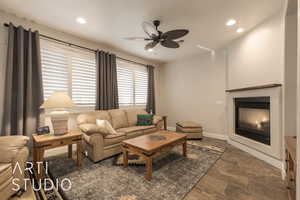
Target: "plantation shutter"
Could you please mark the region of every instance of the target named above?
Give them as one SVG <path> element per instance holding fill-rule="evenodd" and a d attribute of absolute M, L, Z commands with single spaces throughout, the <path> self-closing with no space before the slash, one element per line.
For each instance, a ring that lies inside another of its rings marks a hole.
<path fill-rule="evenodd" d="M 96 72 L 95 61 L 88 59 L 80 58 L 76 57 L 72 57 L 71 59 L 72 71 L 72 100 L 78 105 L 82 105 L 91 106 L 95 105 L 96 99 Z"/>
<path fill-rule="evenodd" d="M 117 63 L 117 72 L 118 86 L 119 106 L 122 107 L 134 107 L 138 106 L 141 107 L 145 107 L 146 105 L 147 98 L 148 76 L 146 67 L 145 67 L 141 65 L 137 65 L 122 61 L 118 60 Z"/>
<path fill-rule="evenodd" d="M 133 106 L 134 104 L 134 100 L 133 96 L 134 96 L 133 72 L 129 69 L 124 66 L 117 66 L 117 72 L 118 90 L 119 105 L 120 107 L 125 106 Z"/>
<path fill-rule="evenodd" d="M 52 42 L 43 40 L 41 43 L 41 55 L 44 96 L 45 101 L 54 91 L 66 91 L 72 99 L 77 106 L 87 107 L 95 109 L 94 108 L 96 101 L 96 66 L 95 55 L 92 53 L 83 51 L 62 45 L 57 44 Z"/>
<path fill-rule="evenodd" d="M 44 47 L 41 51 L 42 74 L 43 83 L 44 95 L 44 100 L 46 100 L 53 92 L 58 91 L 63 91 L 68 92 L 68 82 L 69 78 L 68 71 L 68 60 L 67 56 L 62 53 L 45 48 Z"/>
<path fill-rule="evenodd" d="M 148 74 L 145 67 L 140 68 L 142 69 L 135 70 L 135 105 L 138 106 L 146 106 L 147 98 L 148 79 Z"/>

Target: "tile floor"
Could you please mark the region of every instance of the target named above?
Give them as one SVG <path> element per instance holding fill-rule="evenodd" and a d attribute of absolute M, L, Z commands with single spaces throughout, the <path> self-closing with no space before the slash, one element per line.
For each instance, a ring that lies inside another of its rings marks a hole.
<path fill-rule="evenodd" d="M 219 146 L 225 146 L 226 150 L 222 156 L 208 172 L 187 195 L 184 200 L 288 200 L 286 188 L 282 179 L 280 170 L 228 144 L 224 141 L 207 138 L 203 138 L 203 143 Z"/>

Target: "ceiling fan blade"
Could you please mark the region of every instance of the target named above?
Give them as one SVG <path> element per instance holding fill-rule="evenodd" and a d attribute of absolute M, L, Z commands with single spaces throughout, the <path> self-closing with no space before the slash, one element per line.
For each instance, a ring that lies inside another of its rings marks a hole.
<path fill-rule="evenodd" d="M 141 41 L 149 40 L 149 38 L 141 37 L 126 37 L 123 39 L 128 40 Z"/>
<path fill-rule="evenodd" d="M 177 42 L 170 40 L 164 40 L 160 42 L 161 45 L 168 48 L 179 48 L 180 46 Z"/>
<path fill-rule="evenodd" d="M 158 31 L 156 29 L 151 23 L 147 22 L 143 22 L 142 25 L 142 27 L 145 33 L 151 38 L 152 38 L 158 35 Z"/>
<path fill-rule="evenodd" d="M 189 30 L 183 29 L 176 29 L 178 30 L 174 30 L 163 33 L 162 36 L 163 39 L 172 40 L 174 40 L 184 36 L 189 33 Z"/>
<path fill-rule="evenodd" d="M 158 41 L 154 41 L 149 43 L 145 46 L 145 50 L 148 50 L 154 48 L 158 43 Z"/>

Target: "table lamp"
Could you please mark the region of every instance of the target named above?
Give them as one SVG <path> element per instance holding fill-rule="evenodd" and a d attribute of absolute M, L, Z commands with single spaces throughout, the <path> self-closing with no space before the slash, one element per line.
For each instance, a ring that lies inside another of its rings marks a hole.
<path fill-rule="evenodd" d="M 67 92 L 54 92 L 41 106 L 40 108 L 46 109 L 49 111 L 53 128 L 54 134 L 55 135 L 63 135 L 67 133 L 68 131 L 68 126 L 69 112 L 68 110 L 74 107 L 75 107 L 75 105 L 72 100 L 68 95 Z"/>

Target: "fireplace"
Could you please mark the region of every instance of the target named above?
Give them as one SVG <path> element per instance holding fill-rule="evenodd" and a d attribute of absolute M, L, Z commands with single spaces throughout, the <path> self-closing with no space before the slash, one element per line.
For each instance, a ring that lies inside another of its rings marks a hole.
<path fill-rule="evenodd" d="M 267 145 L 271 145 L 270 126 L 270 97 L 244 97 L 242 98 L 234 98 L 235 108 L 235 132 L 237 135 L 242 136 L 247 138 Z"/>
<path fill-rule="evenodd" d="M 262 159 L 277 163 L 276 166 L 282 166 L 276 161 L 282 159 L 282 148 L 283 144 L 282 135 L 282 90 L 279 84 L 272 84 L 274 85 L 258 86 L 231 90 L 227 90 L 227 96 L 228 130 L 229 140 L 228 138 L 229 143 L 248 152 L 249 153 Z"/>

